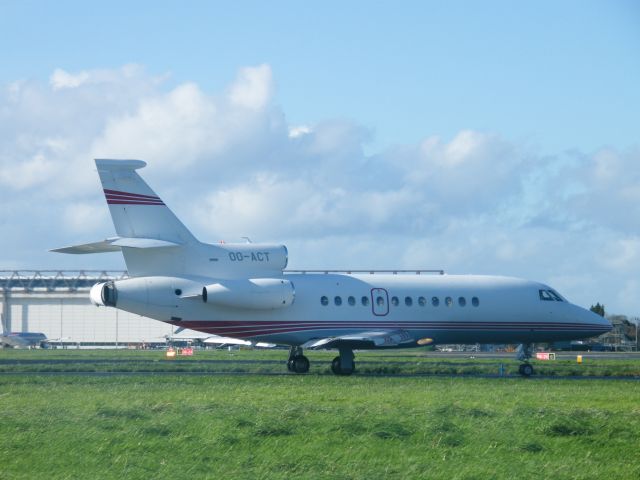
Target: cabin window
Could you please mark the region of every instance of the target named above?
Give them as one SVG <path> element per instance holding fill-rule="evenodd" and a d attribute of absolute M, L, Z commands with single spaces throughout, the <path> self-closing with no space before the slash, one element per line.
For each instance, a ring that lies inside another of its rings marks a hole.
<path fill-rule="evenodd" d="M 399 305 L 399 301 L 398 297 L 394 296 L 391 299 L 391 303 L 393 306 L 397 306 Z"/>
<path fill-rule="evenodd" d="M 175 292 L 174 292 L 176 296 L 181 296 L 182 294 L 182 290 L 178 288 L 179 289 L 175 289 Z"/>
<path fill-rule="evenodd" d="M 356 303 L 355 297 L 351 296 L 349 296 L 348 299 L 348 303 L 350 306 L 354 306 Z"/>
<path fill-rule="evenodd" d="M 412 297 L 407 296 L 406 298 L 405 296 L 405 305 L 409 307 L 412 306 L 413 302 Z"/>
<path fill-rule="evenodd" d="M 434 296 L 431 300 L 432 306 L 436 307 L 439 306 L 439 298 Z"/>
<path fill-rule="evenodd" d="M 321 304 L 324 306 L 328 305 L 329 301 L 328 302 L 328 297 L 324 296 L 322 296 L 321 299 Z"/>
<path fill-rule="evenodd" d="M 478 297 L 473 297 L 472 300 L 472 304 L 474 307 L 478 307 L 479 305 L 479 301 Z"/>
<path fill-rule="evenodd" d="M 459 296 L 458 301 L 459 306 L 463 307 L 466 306 L 466 301 L 465 297 L 460 297 Z"/>
<path fill-rule="evenodd" d="M 421 295 L 418 299 L 418 302 L 419 306 L 423 307 L 426 306 L 426 298 L 422 296 Z"/>
<path fill-rule="evenodd" d="M 447 307 L 451 307 L 453 305 L 453 301 L 452 297 L 446 297 L 445 299 L 445 303 Z"/>
<path fill-rule="evenodd" d="M 339 296 L 335 296 L 334 298 L 334 302 L 336 306 L 340 306 L 342 303 L 342 298 Z"/>
<path fill-rule="evenodd" d="M 364 306 L 368 306 L 369 304 L 369 297 L 367 296 L 362 296 L 361 301 L 362 305 Z"/>
<path fill-rule="evenodd" d="M 382 296 L 378 296 L 376 299 L 376 302 L 378 306 L 384 306 L 385 302 L 384 298 Z"/>

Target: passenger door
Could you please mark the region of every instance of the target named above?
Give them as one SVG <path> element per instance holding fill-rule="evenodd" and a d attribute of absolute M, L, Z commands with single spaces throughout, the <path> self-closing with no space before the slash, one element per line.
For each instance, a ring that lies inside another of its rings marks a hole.
<path fill-rule="evenodd" d="M 388 294 L 386 290 L 382 288 L 372 288 L 371 291 L 371 297 L 372 311 L 374 315 L 379 316 L 384 316 L 389 313 L 389 309 Z"/>

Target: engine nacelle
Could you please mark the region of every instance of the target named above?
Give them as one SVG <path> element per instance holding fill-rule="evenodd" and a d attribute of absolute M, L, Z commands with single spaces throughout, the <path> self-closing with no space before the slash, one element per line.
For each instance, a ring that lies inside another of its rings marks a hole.
<path fill-rule="evenodd" d="M 110 306 L 115 307 L 117 302 L 117 291 L 113 282 L 109 281 L 110 282 L 104 282 L 93 285 L 90 291 L 90 298 L 93 304 L 97 306 Z"/>
<path fill-rule="evenodd" d="M 242 280 L 226 280 L 203 287 L 202 294 L 203 301 L 206 303 L 235 308 L 252 309 L 275 309 L 287 307 L 293 303 L 295 296 L 294 286 L 289 280 L 273 278 L 257 278 Z"/>

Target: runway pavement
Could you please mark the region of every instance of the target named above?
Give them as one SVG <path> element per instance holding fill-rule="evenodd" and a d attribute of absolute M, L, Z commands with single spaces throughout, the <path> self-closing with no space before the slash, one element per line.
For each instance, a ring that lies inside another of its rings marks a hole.
<path fill-rule="evenodd" d="M 286 351 L 281 359 L 240 359 L 236 358 L 216 359 L 200 359 L 196 358 L 167 360 L 161 357 L 140 359 L 124 358 L 71 358 L 67 359 L 53 358 L 0 358 L 0 375 L 6 376 L 35 375 L 127 376 L 138 375 L 176 375 L 203 376 L 256 375 L 260 376 L 295 375 L 286 370 Z M 519 374 L 502 367 L 512 365 L 514 353 L 438 352 L 430 352 L 418 355 L 399 352 L 397 356 L 389 352 L 379 354 L 370 352 L 357 359 L 356 376 L 397 377 L 401 378 L 424 377 L 495 378 L 521 378 Z M 536 362 L 536 367 L 543 371 L 543 366 L 552 365 L 560 372 L 564 371 L 568 374 L 534 375 L 529 379 L 614 380 L 640 381 L 640 376 L 626 375 L 616 375 L 611 369 L 605 374 L 596 368 L 590 375 L 572 375 L 572 363 L 557 364 Z M 577 355 L 582 355 L 584 363 L 596 363 L 606 369 L 607 360 L 640 361 L 640 353 L 591 352 L 556 352 L 557 360 L 575 360 Z M 307 375 L 331 375 L 326 367 L 327 361 L 313 359 L 311 372 Z M 471 371 L 458 373 L 442 372 L 437 366 L 463 368 Z M 408 371 L 423 362 L 424 370 L 434 367 L 432 371 Z M 474 367 L 483 367 L 483 372 L 474 372 Z M 384 370 L 385 365 L 394 371 Z"/>

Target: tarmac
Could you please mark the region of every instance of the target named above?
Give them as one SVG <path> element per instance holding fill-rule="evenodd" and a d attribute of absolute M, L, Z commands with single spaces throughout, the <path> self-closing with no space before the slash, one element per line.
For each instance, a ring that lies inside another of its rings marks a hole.
<path fill-rule="evenodd" d="M 50 359 L 44 358 L 32 359 L 5 358 L 0 360 L 0 366 L 5 365 L 29 367 L 27 371 L 22 370 L 0 372 L 1 376 L 32 376 L 36 375 L 51 376 L 73 375 L 101 377 L 118 376 L 153 375 L 222 376 L 276 376 L 297 375 L 286 370 L 285 361 L 286 353 L 281 360 L 267 359 L 263 360 L 255 359 L 246 360 L 240 359 L 191 359 L 187 360 L 175 359 L 170 361 L 172 365 L 183 364 L 192 366 L 206 365 L 214 369 L 205 371 L 180 371 L 173 368 L 158 368 L 158 361 L 151 359 Z M 433 358 L 441 360 L 457 360 L 456 365 L 465 366 L 474 365 L 478 359 L 489 360 L 513 360 L 515 353 L 455 352 L 429 352 L 421 356 L 402 354 L 395 355 L 387 353 L 380 356 L 381 360 L 375 360 L 376 354 L 368 354 L 364 359 L 358 360 L 357 365 L 378 365 L 382 363 L 395 365 L 415 364 L 416 358 Z M 431 373 L 360 373 L 356 370 L 353 376 L 407 378 L 428 377 L 468 378 L 505 378 L 530 380 L 559 379 L 575 380 L 640 381 L 640 377 L 626 376 L 604 376 L 534 375 L 525 379 L 517 374 L 497 374 L 475 373 L 453 374 Z M 596 360 L 600 361 L 615 360 L 640 360 L 640 353 L 632 352 L 555 352 L 557 360 L 574 360 L 578 355 L 582 355 L 583 361 Z M 51 367 L 56 365 L 108 365 L 113 367 L 108 371 L 75 371 L 71 370 L 51 371 Z M 257 364 L 268 365 L 282 365 L 282 372 L 260 372 L 236 370 L 228 372 L 229 367 Z M 134 371 L 117 366 L 132 365 L 136 366 Z M 495 361 L 496 372 L 501 362 Z M 154 367 L 145 370 L 144 364 Z M 215 366 L 220 366 L 222 370 L 216 371 Z M 313 372 L 306 375 L 319 375 Z M 467 362 L 460 361 L 467 358 Z"/>

